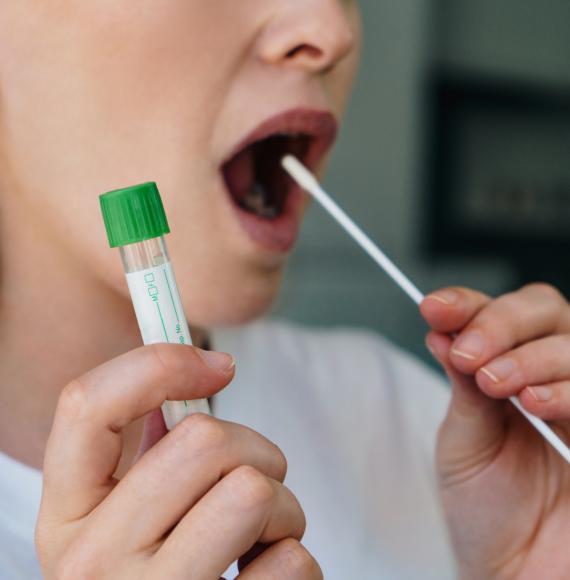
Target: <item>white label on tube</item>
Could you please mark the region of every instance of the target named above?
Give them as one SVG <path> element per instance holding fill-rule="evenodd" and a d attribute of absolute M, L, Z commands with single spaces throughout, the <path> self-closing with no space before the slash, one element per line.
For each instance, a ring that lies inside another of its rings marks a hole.
<path fill-rule="evenodd" d="M 192 344 L 188 326 L 184 313 L 171 264 L 167 262 L 162 265 L 126 274 L 127 281 L 143 341 L 145 345 L 160 343 Z M 209 413 L 209 408 L 206 400 L 195 400 L 197 401 L 165 402 L 162 409 L 166 425 L 169 430 L 185 417 L 195 412 Z"/>
<path fill-rule="evenodd" d="M 162 265 L 126 274 L 129 288 L 144 344 L 169 343 L 192 344 L 188 327 L 170 263 L 169 261 Z"/>

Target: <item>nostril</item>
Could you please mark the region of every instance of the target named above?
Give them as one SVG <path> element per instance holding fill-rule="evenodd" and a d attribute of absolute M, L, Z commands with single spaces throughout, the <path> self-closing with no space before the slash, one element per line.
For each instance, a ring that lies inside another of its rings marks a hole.
<path fill-rule="evenodd" d="M 317 59 L 323 56 L 323 51 L 314 46 L 307 44 L 301 44 L 290 50 L 286 55 L 287 59 L 292 59 L 300 55 L 305 55 L 312 59 Z"/>

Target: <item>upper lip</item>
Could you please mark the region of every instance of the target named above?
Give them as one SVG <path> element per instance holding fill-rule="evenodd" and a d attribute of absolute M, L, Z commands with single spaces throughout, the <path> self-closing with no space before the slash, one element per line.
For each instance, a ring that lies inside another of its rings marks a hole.
<path fill-rule="evenodd" d="M 305 164 L 312 170 L 334 143 L 338 130 L 338 123 L 334 115 L 327 111 L 317 110 L 306 108 L 294 108 L 278 114 L 265 120 L 242 140 L 238 144 L 224 162 L 225 164 L 250 145 L 275 135 L 282 135 L 293 136 L 300 135 L 310 137 L 311 142 L 304 160 Z"/>

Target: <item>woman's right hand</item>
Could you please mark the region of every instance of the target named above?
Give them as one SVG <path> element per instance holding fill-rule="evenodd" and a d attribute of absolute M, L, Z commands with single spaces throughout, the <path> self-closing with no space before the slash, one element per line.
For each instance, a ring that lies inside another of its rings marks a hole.
<path fill-rule="evenodd" d="M 98 367 L 65 387 L 61 394 L 45 456 L 43 493 L 36 533 L 36 544 L 43 573 L 47 580 L 106 579 L 218 579 L 232 562 L 243 556 L 248 563 L 239 576 L 245 580 L 267 578 L 310 579 L 323 577 L 317 564 L 299 542 L 305 529 L 305 517 L 295 497 L 283 484 L 287 462 L 278 447 L 248 428 L 199 414 L 188 417 L 147 451 L 119 481 L 114 475 L 122 453 L 122 430 L 135 420 L 159 408 L 164 400 L 186 400 L 211 396 L 229 383 L 234 373 L 231 356 L 182 345 L 152 345 L 132 351 Z"/>

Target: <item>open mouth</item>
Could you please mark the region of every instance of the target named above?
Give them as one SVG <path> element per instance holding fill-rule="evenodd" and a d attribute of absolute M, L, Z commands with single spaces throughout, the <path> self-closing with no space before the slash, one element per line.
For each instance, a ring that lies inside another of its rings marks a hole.
<path fill-rule="evenodd" d="M 276 134 L 254 142 L 243 149 L 225 164 L 222 169 L 226 186 L 233 200 L 242 210 L 268 220 L 275 220 L 283 214 L 287 198 L 294 186 L 282 168 L 280 162 L 284 155 L 291 154 L 305 162 L 314 138 L 307 135 L 296 135 Z"/>
<path fill-rule="evenodd" d="M 241 142 L 221 165 L 220 170 L 230 204 L 237 222 L 248 237 L 257 247 L 270 252 L 272 257 L 277 254 L 285 255 L 292 249 L 299 233 L 304 206 L 305 195 L 297 184 L 293 182 L 281 166 L 282 157 L 289 154 L 298 158 L 309 169 L 314 170 L 335 139 L 338 126 L 335 117 L 329 112 L 297 107 L 268 119 Z"/>
<path fill-rule="evenodd" d="M 300 190 L 282 169 L 280 160 L 287 154 L 294 155 L 310 169 L 315 167 L 335 140 L 337 129 L 336 119 L 330 113 L 303 109 L 295 109 L 268 120 L 241 143 L 230 158 L 224 162 L 221 169 L 227 190 L 234 204 L 238 209 L 267 223 L 271 222 L 275 223 L 292 209 L 291 197 L 300 196 Z"/>

